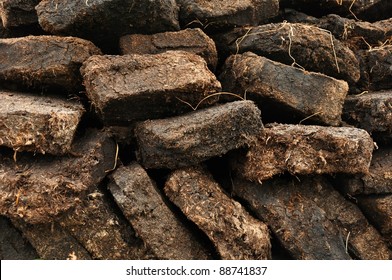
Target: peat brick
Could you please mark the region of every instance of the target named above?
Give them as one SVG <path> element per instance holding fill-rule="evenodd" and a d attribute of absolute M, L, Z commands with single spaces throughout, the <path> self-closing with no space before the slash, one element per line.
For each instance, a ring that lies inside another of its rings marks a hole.
<path fill-rule="evenodd" d="M 390 193 L 389 195 L 369 196 L 361 196 L 357 197 L 358 204 L 361 209 L 367 217 L 372 224 L 377 228 L 388 243 L 389 248 L 392 249 L 392 196 Z M 391 258 L 392 260 L 392 253 Z"/>
<path fill-rule="evenodd" d="M 392 89 L 392 45 L 385 45 L 387 46 L 378 47 L 368 50 L 364 50 L 357 52 L 361 64 L 361 79 L 358 84 L 363 90 L 375 90 Z"/>
<path fill-rule="evenodd" d="M 44 30 L 52 34 L 65 35 L 69 35 L 89 39 L 98 44 L 104 44 L 117 39 L 123 35 L 131 33 L 155 33 L 169 31 L 174 31 L 179 29 L 178 15 L 178 8 L 175 0 L 158 0 L 154 1 L 136 0 L 96 0 L 92 1 L 80 0 L 42 0 L 36 8 L 40 24 Z"/>
<path fill-rule="evenodd" d="M 15 226 L 22 232 L 24 237 L 30 242 L 37 252 L 39 258 L 43 260 L 64 260 L 68 259 L 91 260 L 91 256 L 87 250 L 68 232 L 61 227 L 57 222 L 31 225 L 19 219 L 13 219 L 12 221 Z"/>
<path fill-rule="evenodd" d="M 3 216 L 0 216 L 0 260 L 27 260 L 36 259 L 39 257 L 36 251 L 24 236 L 22 236 L 21 231 L 17 230 L 10 220 Z"/>
<path fill-rule="evenodd" d="M 368 172 L 373 150 L 373 140 L 366 131 L 354 128 L 338 127 L 332 127 L 274 124 L 270 124 L 265 127 L 256 143 L 250 147 L 246 154 L 233 163 L 235 170 L 245 178 L 252 181 L 262 181 L 287 171 L 292 174 L 314 174 L 347 173 L 351 174 Z"/>
<path fill-rule="evenodd" d="M 316 203 L 319 207 L 325 211 L 328 219 L 338 227 L 342 236 L 344 236 L 348 251 L 354 259 L 372 260 L 389 259 L 389 253 L 388 247 L 379 233 L 367 220 L 357 205 L 347 200 L 334 189 L 330 182 L 320 176 L 301 180 L 298 190 L 303 198 L 308 199 Z"/>
<path fill-rule="evenodd" d="M 263 103 L 268 102 L 279 106 L 280 114 L 283 115 L 283 111 L 292 111 L 304 118 L 311 119 L 315 121 L 330 125 L 337 126 L 341 123 L 341 116 L 343 104 L 348 91 L 348 84 L 344 81 L 339 80 L 317 73 L 309 72 L 293 67 L 282 64 L 257 55 L 250 52 L 239 55 L 232 55 L 227 59 L 220 78 L 224 90 L 245 96 L 249 99 L 255 100 L 263 110 Z"/>
<path fill-rule="evenodd" d="M 103 194 L 98 188 L 94 187 L 83 201 L 76 206 L 74 210 L 66 213 L 59 219 L 59 224 L 77 240 L 91 255 L 93 259 L 123 260 L 140 259 L 151 259 L 155 257 L 146 247 L 141 239 L 137 238 L 134 231 L 129 225 L 126 220 L 121 218 L 115 214 L 116 209 L 111 206 L 113 201 Z"/>
<path fill-rule="evenodd" d="M 172 202 L 178 206 L 184 214 L 200 228 L 209 238 L 215 246 L 222 259 L 231 260 L 252 259 L 250 260 L 271 259 L 271 249 L 269 232 L 267 226 L 260 221 L 252 217 L 240 204 L 229 197 L 225 194 L 217 183 L 213 180 L 211 176 L 200 168 L 186 168 L 188 169 L 178 170 L 172 173 L 165 184 L 165 192 Z"/>
<path fill-rule="evenodd" d="M 322 260 L 335 259 L 351 259 L 345 251 L 343 239 L 336 225 L 329 220 L 324 210 L 317 206 L 313 201 L 303 198 L 298 190 L 296 178 L 291 181 L 280 179 L 268 180 L 261 185 L 237 178 L 235 178 L 233 184 L 233 190 L 235 195 L 245 201 L 250 209 L 258 218 L 266 223 L 283 246 L 291 255 L 294 259 L 309 260 L 318 259 Z"/>
<path fill-rule="evenodd" d="M 142 55 L 136 54 L 120 56 L 94 56 L 87 60 L 81 69 L 84 79 L 87 95 L 106 124 L 115 125 L 121 125 L 128 124 L 136 120 L 155 119 L 178 114 L 192 110 L 190 104 L 196 105 L 204 98 L 211 94 L 221 90 L 221 85 L 214 75 L 207 67 L 205 60 L 199 56 L 188 52 L 180 51 L 169 51 L 164 53 L 152 55 Z M 217 101 L 217 97 L 208 99 L 204 104 L 211 104 Z"/>
<path fill-rule="evenodd" d="M 375 21 L 387 18 L 389 18 L 392 13 L 392 2 L 389 0 L 350 0 L 343 0 L 339 1 L 323 0 L 316 1 L 310 0 L 280 0 L 281 6 L 285 8 L 289 7 L 301 10 L 313 15 L 318 16 L 324 15 L 332 13 L 346 16 L 355 17 L 361 20 Z"/>
<path fill-rule="evenodd" d="M 295 178 L 275 179 L 265 182 L 261 185 L 236 179 L 234 183 L 234 190 L 236 195 L 248 202 L 250 207 L 258 217 L 267 223 L 285 248 L 289 249 L 292 256 L 298 259 L 345 259 L 349 258 L 346 252 L 346 247 L 351 256 L 357 259 L 388 259 L 389 251 L 381 236 L 369 223 L 356 205 L 344 199 L 332 186 L 328 181 L 321 177 L 300 177 L 300 181 Z M 328 244 L 332 245 L 330 251 Z"/>
<path fill-rule="evenodd" d="M 0 91 L 0 96 L 2 100 L 0 104 L 0 145 L 6 146 L 12 148 L 16 151 L 28 151 L 61 155 L 70 151 L 75 132 L 84 111 L 83 106 L 79 103 L 41 96 L 35 96 L 28 94 L 4 91 Z"/>
<path fill-rule="evenodd" d="M 208 254 L 191 231 L 183 225 L 165 203 L 155 184 L 149 177 L 145 170 L 138 163 L 134 163 L 129 166 L 119 168 L 111 175 L 112 181 L 108 186 L 116 202 L 138 235 L 154 254 L 159 259 L 208 259 Z"/>
<path fill-rule="evenodd" d="M 246 52 L 252 52 L 278 62 L 290 65 L 294 65 L 302 67 L 308 71 L 319 72 L 338 79 L 346 80 L 349 84 L 353 84 L 359 80 L 360 76 L 360 72 L 359 63 L 354 53 L 342 43 L 334 38 L 332 34 L 328 31 L 314 26 L 297 23 L 285 23 L 270 24 L 254 27 L 243 27 L 237 28 L 227 33 L 216 36 L 217 46 L 220 52 L 227 54 L 238 54 Z"/>
<path fill-rule="evenodd" d="M 265 23 L 269 19 L 278 15 L 279 9 L 279 0 L 248 0 L 240 1 L 232 0 L 224 1 L 214 0 L 210 1 L 200 0 L 177 0 L 180 7 L 180 18 L 182 25 L 187 26 L 195 24 L 205 29 L 216 30 L 238 26 L 257 25 L 261 23 Z"/>
<path fill-rule="evenodd" d="M 83 62 L 92 55 L 102 54 L 100 50 L 90 42 L 82 39 L 70 37 L 44 36 L 29 36 L 20 38 L 0 39 L 0 70 L 0 82 L 5 82 L 31 88 L 37 88 L 41 90 L 42 88 L 51 87 L 59 88 L 70 92 L 79 90 L 82 86 L 82 81 L 79 69 Z"/>
<path fill-rule="evenodd" d="M 392 148 L 386 148 L 382 147 L 374 151 L 369 169 L 369 172 L 362 176 L 349 177 L 345 176 L 340 176 L 338 186 L 343 192 L 352 196 L 356 195 L 365 194 L 392 194 Z"/>
<path fill-rule="evenodd" d="M 0 3 L 0 16 L 2 19 L 3 24 L 5 28 L 11 28 L 38 23 L 37 13 L 36 12 L 35 7 L 41 0 L 2 0 Z"/>
<path fill-rule="evenodd" d="M 120 48 L 122 54 L 156 54 L 171 50 L 181 50 L 191 52 L 201 56 L 205 59 L 210 69 L 214 71 L 217 65 L 218 58 L 217 56 L 217 52 L 214 41 L 210 38 L 199 28 L 189 29 L 174 32 L 159 33 L 151 35 L 137 34 L 126 35 L 120 38 Z"/>
<path fill-rule="evenodd" d="M 0 156 L 0 214 L 12 218 L 21 218 L 30 224 L 50 222 L 58 215 L 72 208 L 81 201 L 81 197 L 93 186 L 97 185 L 106 175 L 106 171 L 112 169 L 115 160 L 116 144 L 104 134 L 91 129 L 83 138 L 75 140 L 70 154 L 62 157 L 54 157 L 38 155 L 18 154 L 15 161 L 7 156 Z"/>
<path fill-rule="evenodd" d="M 364 129 L 370 133 L 377 141 L 380 138 L 385 140 L 392 139 L 392 90 L 388 91 L 372 92 L 361 95 L 353 95 L 347 96 L 344 106 L 342 118 L 346 122 L 357 127 Z"/>
<path fill-rule="evenodd" d="M 143 166 L 147 168 L 166 168 L 173 169 L 197 164 L 212 157 L 223 155 L 229 151 L 252 143 L 255 139 L 256 135 L 260 134 L 262 127 L 259 109 L 250 101 L 237 101 L 195 111 L 188 114 L 167 119 L 154 120 L 142 122 L 136 125 L 135 133 L 138 144 L 138 157 Z"/>

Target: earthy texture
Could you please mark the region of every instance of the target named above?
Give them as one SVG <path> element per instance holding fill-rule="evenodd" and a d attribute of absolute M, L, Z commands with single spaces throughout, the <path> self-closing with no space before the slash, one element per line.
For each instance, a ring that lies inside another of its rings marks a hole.
<path fill-rule="evenodd" d="M 352 257 L 356 259 L 372 260 L 387 260 L 391 256 L 387 246 L 377 230 L 369 223 L 357 205 L 347 200 L 336 191 L 331 184 L 323 177 L 317 176 L 313 178 L 301 178 L 301 182 L 296 182 L 298 194 L 303 198 L 312 201 L 325 211 L 327 218 L 339 228 L 341 235 L 345 237 L 345 244 L 348 251 Z"/>
<path fill-rule="evenodd" d="M 252 52 L 278 62 L 299 67 L 308 71 L 319 72 L 336 78 L 345 80 L 350 84 L 357 82 L 360 77 L 360 73 L 359 64 L 353 52 L 347 47 L 339 41 L 335 39 L 329 31 L 313 26 L 303 24 L 291 23 L 286 23 L 270 24 L 254 27 L 243 27 L 237 28 L 227 33 L 216 36 L 218 49 L 227 55 L 232 54 L 238 54 L 246 52 Z"/>
<path fill-rule="evenodd" d="M 387 195 L 358 197 L 358 204 L 361 209 L 372 224 L 377 228 L 388 243 L 391 250 L 392 248 L 392 195 Z"/>
<path fill-rule="evenodd" d="M 243 180 L 237 179 L 233 182 L 234 194 L 245 201 L 248 206 L 256 216 L 268 225 L 283 247 L 287 250 L 293 258 L 303 260 L 337 260 L 350 259 L 350 256 L 345 251 L 344 236 L 341 235 L 337 226 L 328 219 L 326 212 L 310 199 L 303 198 L 296 179 L 292 180 L 277 179 L 264 182 L 262 185 Z"/>
<path fill-rule="evenodd" d="M 100 50 L 90 42 L 82 39 L 70 37 L 44 36 L 28 36 L 20 38 L 0 39 L 0 70 L 0 82 L 5 83 L 9 83 L 24 87 L 35 88 L 42 90 L 48 87 L 52 87 L 68 91 L 74 91 L 81 88 L 81 77 L 79 72 L 79 68 L 86 59 L 92 55 L 101 54 Z"/>
<path fill-rule="evenodd" d="M 130 259 L 150 259 L 154 257 L 144 245 L 142 241 L 136 237 L 133 229 L 129 226 L 125 220 L 119 217 L 111 206 L 112 201 L 108 201 L 107 197 L 97 188 L 92 188 L 86 199 L 77 205 L 74 210 L 63 215 L 58 223 L 77 240 L 91 255 L 93 259 L 125 260 Z"/>
<path fill-rule="evenodd" d="M 346 175 L 339 176 L 339 182 L 336 187 L 343 190 L 341 191 L 350 195 L 371 194 L 392 194 L 392 148 L 388 147 L 386 148 L 382 147 L 374 151 L 372 158 L 371 164 L 369 168 L 369 172 L 362 176 L 350 177 Z"/>
<path fill-rule="evenodd" d="M 156 120 L 141 122 L 136 126 L 135 133 L 138 145 L 138 158 L 144 167 L 149 168 L 166 168 L 175 169 L 181 167 L 194 165 L 215 156 L 220 156 L 231 150 L 239 148 L 250 144 L 255 140 L 255 136 L 260 133 L 262 126 L 259 109 L 250 101 L 237 101 L 229 103 L 195 111 L 184 115 L 167 119 Z"/>
<path fill-rule="evenodd" d="M 362 71 L 361 76 L 361 80 L 358 85 L 364 90 L 373 90 L 392 89 L 392 44 L 388 44 L 384 46 L 377 47 L 367 50 L 360 51 L 357 53 L 360 58 Z"/>
<path fill-rule="evenodd" d="M 293 67 L 276 62 L 249 52 L 239 55 L 232 55 L 227 59 L 220 78 L 224 90 L 230 92 L 245 96 L 249 99 L 255 100 L 260 106 L 263 112 L 265 102 L 270 102 L 279 107 L 280 115 L 285 111 L 291 111 L 305 118 L 320 122 L 329 125 L 338 126 L 341 121 L 342 106 L 348 90 L 347 82 L 339 80 L 317 73 L 309 72 Z"/>
<path fill-rule="evenodd" d="M 75 132 L 84 111 L 82 104 L 65 100 L 15 92 L 3 91 L 0 90 L 0 97 L 2 101 L 0 104 L 0 145 L 12 148 L 16 151 L 29 151 L 34 152 L 56 154 L 60 155 L 70 151 Z"/>
<path fill-rule="evenodd" d="M 56 222 L 32 225 L 22 221 L 19 219 L 14 219 L 13 224 L 22 231 L 25 238 L 36 248 L 39 258 L 43 260 L 64 260 L 68 259 L 89 260 L 92 258 L 87 251 L 70 233 L 65 230 Z"/>
<path fill-rule="evenodd" d="M 37 259 L 38 255 L 36 251 L 32 246 L 12 224 L 9 219 L 3 216 L 0 216 L 0 260 L 22 260 Z"/>
<path fill-rule="evenodd" d="M 238 26 L 255 25 L 266 22 L 269 19 L 278 15 L 279 9 L 279 0 L 245 0 L 241 1 L 231 0 L 224 1 L 214 0 L 204 1 L 206 0 L 176 0 L 180 7 L 180 19 L 183 26 L 195 25 L 202 28 L 214 30 Z"/>
<path fill-rule="evenodd" d="M 184 225 L 180 222 L 173 212 L 169 209 L 153 181 L 149 177 L 145 170 L 138 163 L 133 163 L 129 166 L 119 168 L 111 175 L 112 181 L 108 186 L 116 202 L 136 232 L 138 237 L 142 239 L 146 247 L 148 247 L 158 259 L 208 259 L 208 252 L 198 241 L 196 236 Z"/>
<path fill-rule="evenodd" d="M 137 54 L 122 56 L 94 56 L 87 60 L 81 69 L 88 96 L 105 123 L 117 125 L 128 124 L 133 121 L 160 118 L 170 116 L 193 110 L 191 106 L 195 106 L 204 98 L 215 92 L 220 91 L 221 87 L 220 83 L 208 68 L 205 61 L 199 56 L 185 51 L 170 51 L 161 54 L 149 55 L 141 55 Z M 203 105 L 207 105 L 217 101 L 217 97 L 206 99 Z"/>
<path fill-rule="evenodd" d="M 269 259 L 271 247 L 270 242 L 270 238 L 267 226 L 263 223 L 250 216 L 242 206 L 237 202 L 228 197 L 210 175 L 201 169 L 195 168 L 188 168 L 173 172 L 166 182 L 164 190 L 168 197 L 180 208 L 182 212 L 202 230 L 203 230 L 215 246 L 222 259 L 231 260 L 235 260 L 248 259 L 252 260 Z"/>
<path fill-rule="evenodd" d="M 205 59 L 209 68 L 213 71 L 215 70 L 218 61 L 217 52 L 214 41 L 210 38 L 199 28 L 189 29 L 174 32 L 169 32 L 153 34 L 152 35 L 136 34 L 126 35 L 120 38 L 119 44 L 122 54 L 155 54 L 165 52 L 171 50 L 181 50 L 190 52 L 199 55 Z"/>
<path fill-rule="evenodd" d="M 293 174 L 321 174 L 342 173 L 351 174 L 368 172 L 373 150 L 373 140 L 366 131 L 357 128 L 310 126 L 298 125 L 268 124 L 262 132 L 257 142 L 251 146 L 244 156 L 237 158 L 233 164 L 236 172 L 245 178 L 252 181 L 260 181 L 271 178 L 272 176 L 286 172 Z"/>
<path fill-rule="evenodd" d="M 280 2 L 282 7 L 293 7 L 317 16 L 333 13 L 353 17 L 362 20 L 374 21 L 390 17 L 392 13 L 392 2 L 388 0 L 321 0 L 317 1 L 311 0 L 281 0 Z"/>
<path fill-rule="evenodd" d="M 14 154 L 14 159 L 0 154 L 0 213 L 11 218 L 20 218 L 29 223 L 42 223 L 49 222 L 58 215 L 72 208 L 83 200 L 87 191 L 92 187 L 97 185 L 106 175 L 107 171 L 112 169 L 115 161 L 116 144 L 104 134 L 91 129 L 83 138 L 75 141 L 70 154 L 62 157 L 34 156 L 23 154 L 18 155 Z"/>
<path fill-rule="evenodd" d="M 41 0 L 0 0 L 0 16 L 2 20 L 4 27 L 7 28 L 19 27 L 24 25 L 28 25 L 38 23 L 37 13 L 36 15 L 35 7 Z"/>
<path fill-rule="evenodd" d="M 42 0 L 36 8 L 40 24 L 45 31 L 54 34 L 76 36 L 89 39 L 99 44 L 104 44 L 117 39 L 122 35 L 129 33 L 152 33 L 179 30 L 178 15 L 178 9 L 175 0 L 157 0 L 153 1 L 137 0 L 96 0 L 92 1 L 80 0 Z"/>
<path fill-rule="evenodd" d="M 345 101 L 342 118 L 348 123 L 355 126 L 367 130 L 376 140 L 381 139 L 385 141 L 392 139 L 392 90 L 386 91 L 365 93 L 361 95 L 356 95 L 348 96 Z"/>

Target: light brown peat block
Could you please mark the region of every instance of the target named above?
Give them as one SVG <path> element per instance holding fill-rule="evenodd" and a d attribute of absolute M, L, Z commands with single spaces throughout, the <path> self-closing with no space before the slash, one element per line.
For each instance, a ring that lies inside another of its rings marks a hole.
<path fill-rule="evenodd" d="M 259 110 L 252 101 L 237 101 L 195 111 L 181 116 L 165 119 L 145 121 L 137 124 L 135 130 L 135 134 L 138 145 L 138 157 L 143 166 L 147 168 L 166 168 L 173 169 L 197 164 L 210 158 L 216 156 L 220 156 L 231 150 L 245 146 L 255 141 L 255 136 L 261 132 L 262 128 L 262 124 Z"/>
<path fill-rule="evenodd" d="M 78 125 L 84 111 L 83 106 L 77 102 L 73 102 L 51 97 L 37 96 L 30 94 L 0 90 L 0 97 L 2 101 L 0 104 L 0 145 L 6 146 L 18 151 L 26 151 L 55 154 L 59 155 L 64 154 L 70 151 L 72 142 Z"/>
<path fill-rule="evenodd" d="M 155 54 L 173 50 L 181 50 L 190 52 L 199 55 L 205 59 L 210 69 L 214 71 L 217 65 L 218 57 L 214 41 L 210 38 L 199 28 L 189 29 L 179 31 L 159 33 L 150 35 L 142 34 L 132 34 L 121 37 L 119 43 L 122 54 Z"/>
<path fill-rule="evenodd" d="M 27 154 L 19 154 L 13 159 L 6 156 L 0 155 L 0 214 L 12 218 L 20 218 L 29 223 L 33 224 L 50 222 L 58 215 L 74 207 L 84 199 L 89 189 L 97 185 L 106 176 L 107 170 L 111 170 L 115 162 L 116 144 L 104 134 L 90 129 L 84 137 L 75 141 L 70 154 L 58 157 L 38 155 L 34 156 Z"/>
<path fill-rule="evenodd" d="M 271 258 L 271 248 L 269 232 L 267 226 L 260 221 L 254 218 L 237 202 L 226 195 L 214 180 L 210 174 L 200 168 L 194 167 L 174 171 L 166 182 L 164 190 L 169 199 L 180 208 L 182 212 L 206 234 L 215 246 L 222 259 L 231 260 L 258 260 Z"/>
<path fill-rule="evenodd" d="M 93 44 L 89 41 L 73 37 L 45 36 L 28 36 L 26 37 L 18 38 L 0 39 L 0 70 L 0 82 L 15 85 L 26 88 L 36 88 L 40 90 L 48 88 L 53 88 L 62 90 L 68 92 L 74 93 L 82 88 L 82 81 L 79 69 L 84 61 L 92 55 L 98 55 L 102 52 Z"/>
<path fill-rule="evenodd" d="M 372 156 L 374 143 L 372 139 L 366 131 L 361 129 L 342 127 L 331 127 L 296 125 L 274 124 L 268 124 L 259 136 L 258 141 L 244 154 L 233 160 L 233 167 L 239 175 L 251 181 L 262 181 L 270 178 L 275 175 L 287 172 L 294 174 L 320 174 L 343 173 L 354 174 L 359 173 L 364 174 L 368 172 Z"/>
<path fill-rule="evenodd" d="M 232 92 L 256 101 L 263 111 L 263 105 L 267 102 L 271 103 L 279 108 L 281 115 L 285 111 L 291 111 L 304 118 L 309 119 L 329 125 L 336 126 L 340 125 L 343 103 L 348 91 L 348 86 L 347 82 L 329 77 L 318 73 L 310 72 L 276 62 L 249 52 L 243 54 L 230 56 L 227 60 L 220 76 L 220 80 L 224 91 Z"/>
<path fill-rule="evenodd" d="M 196 237 L 187 227 L 182 224 L 166 204 L 157 188 L 144 169 L 138 163 L 132 163 L 131 165 L 117 169 L 111 176 L 111 182 L 108 187 L 113 195 L 115 200 L 130 223 L 144 243 L 154 254 L 159 259 L 208 259 L 208 253 L 198 241 Z"/>
<path fill-rule="evenodd" d="M 214 75 L 207 67 L 205 60 L 199 56 L 188 52 L 180 51 L 169 51 L 164 53 L 152 55 L 148 54 L 135 54 L 120 56 L 94 56 L 87 60 L 81 69 L 88 97 L 93 104 L 105 123 L 112 125 L 126 125 L 133 121 L 159 118 L 176 115 L 192 110 L 191 105 L 195 106 L 204 98 L 221 90 L 221 85 Z M 206 100 L 202 105 L 212 104 L 217 101 L 217 96 Z"/>

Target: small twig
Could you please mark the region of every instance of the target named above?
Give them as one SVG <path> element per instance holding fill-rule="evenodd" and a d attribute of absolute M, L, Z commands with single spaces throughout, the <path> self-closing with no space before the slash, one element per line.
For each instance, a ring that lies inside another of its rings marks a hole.
<path fill-rule="evenodd" d="M 301 123 L 313 117 L 322 113 L 321 111 L 319 112 L 317 112 L 309 116 L 308 116 L 300 121 L 299 124 L 303 124 Z"/>
<path fill-rule="evenodd" d="M 353 0 L 349 8 L 349 12 L 353 15 L 356 20 L 359 21 L 359 20 L 355 14 L 353 13 L 352 8 L 354 4 L 356 1 L 357 0 Z"/>
<path fill-rule="evenodd" d="M 116 147 L 115 158 L 113 168 L 105 171 L 105 173 L 108 173 L 115 170 L 117 166 L 118 158 L 119 151 L 119 147 L 118 143 L 116 143 Z"/>
<path fill-rule="evenodd" d="M 194 107 L 188 102 L 181 99 L 177 97 L 176 98 L 176 99 L 185 104 L 191 107 L 194 111 L 197 110 L 200 105 L 206 100 L 212 97 L 219 95 L 226 95 L 233 96 L 242 100 L 246 100 L 244 98 L 236 94 L 227 92 L 220 92 L 212 94 L 211 94 L 205 97 Z"/>
<path fill-rule="evenodd" d="M 368 91 L 364 91 L 360 93 L 355 96 L 361 96 L 368 93 Z"/>
<path fill-rule="evenodd" d="M 13 159 L 16 164 L 17 161 L 17 152 L 19 151 L 20 147 L 19 147 L 14 150 Z"/>
<path fill-rule="evenodd" d="M 345 249 L 345 250 L 348 255 L 348 243 L 351 231 L 350 233 L 349 231 L 346 238 Z"/>

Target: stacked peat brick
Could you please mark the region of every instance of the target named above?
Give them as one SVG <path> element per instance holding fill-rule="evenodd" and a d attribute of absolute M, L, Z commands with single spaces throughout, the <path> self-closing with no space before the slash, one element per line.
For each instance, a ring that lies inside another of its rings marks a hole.
<path fill-rule="evenodd" d="M 85 259 L 266 259 L 276 258 L 309 259 L 392 259 L 392 47 L 392 6 L 388 0 L 366 1 L 320 1 L 315 5 L 306 0 L 255 0 L 237 1 L 169 0 L 150 1 L 138 0 L 0 0 L 0 96 L 3 101 L 0 108 L 0 258 Z"/>

